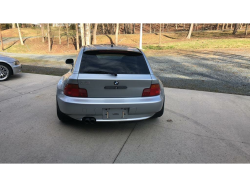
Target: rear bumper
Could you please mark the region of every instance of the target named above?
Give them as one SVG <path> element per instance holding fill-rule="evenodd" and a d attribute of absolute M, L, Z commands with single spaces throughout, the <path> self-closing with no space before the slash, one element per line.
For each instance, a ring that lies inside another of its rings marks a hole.
<path fill-rule="evenodd" d="M 97 121 L 101 122 L 122 121 L 130 121 L 141 120 L 149 118 L 153 116 L 157 112 L 161 110 L 164 102 L 164 97 L 160 95 L 159 96 L 149 97 L 122 98 L 78 98 L 65 96 L 62 92 L 58 92 L 57 97 L 58 105 L 61 111 L 66 114 L 75 119 L 80 120 L 84 117 L 95 117 Z M 103 108 L 128 108 L 128 114 L 126 119 L 109 119 L 103 118 Z"/>

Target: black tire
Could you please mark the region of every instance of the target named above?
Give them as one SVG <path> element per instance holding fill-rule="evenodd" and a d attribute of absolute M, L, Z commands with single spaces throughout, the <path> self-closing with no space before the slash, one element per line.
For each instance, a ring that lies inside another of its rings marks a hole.
<path fill-rule="evenodd" d="M 8 73 L 7 77 L 2 80 L 1 80 L 1 76 L 0 78 L 0 81 L 5 81 L 8 80 L 12 73 L 12 70 L 9 65 L 4 64 L 6 63 L 1 63 L 0 61 L 0 66 L 2 66 L 6 68 L 7 68 L 8 72 Z"/>
<path fill-rule="evenodd" d="M 165 103 L 164 101 L 162 108 L 159 112 L 155 113 L 154 116 L 150 117 L 153 118 L 157 118 L 162 116 L 164 112 L 164 103 Z"/>
<path fill-rule="evenodd" d="M 58 101 L 57 104 L 57 115 L 59 120 L 63 122 L 68 122 L 72 120 L 72 118 L 71 118 L 62 112 L 61 113 L 60 109 L 58 105 Z"/>

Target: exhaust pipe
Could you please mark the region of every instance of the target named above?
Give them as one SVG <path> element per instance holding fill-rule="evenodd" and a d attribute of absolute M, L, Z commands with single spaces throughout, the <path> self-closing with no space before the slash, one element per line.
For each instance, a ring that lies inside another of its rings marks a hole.
<path fill-rule="evenodd" d="M 93 124 L 97 123 L 96 122 L 96 119 L 93 117 L 90 118 L 90 123 Z"/>
<path fill-rule="evenodd" d="M 93 125 L 96 121 L 97 120 L 93 117 L 85 117 L 81 120 L 86 124 L 92 124 Z"/>

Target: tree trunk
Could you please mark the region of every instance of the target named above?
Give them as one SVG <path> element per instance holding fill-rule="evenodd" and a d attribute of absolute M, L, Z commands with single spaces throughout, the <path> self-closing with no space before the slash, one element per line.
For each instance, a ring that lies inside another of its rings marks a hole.
<path fill-rule="evenodd" d="M 102 24 L 102 34 L 104 34 L 104 24 Z"/>
<path fill-rule="evenodd" d="M 115 39 L 115 44 L 117 47 L 118 43 L 118 35 L 119 27 L 119 23 L 117 23 L 116 26 Z"/>
<path fill-rule="evenodd" d="M 43 44 L 45 42 L 44 37 L 44 24 L 41 24 L 41 28 L 42 40 Z"/>
<path fill-rule="evenodd" d="M 219 26 L 220 24 L 218 22 L 216 30 L 219 30 Z"/>
<path fill-rule="evenodd" d="M 47 26 L 48 38 L 48 48 L 50 52 L 51 50 L 51 44 L 50 31 L 50 27 L 48 22 Z"/>
<path fill-rule="evenodd" d="M 16 28 L 16 24 L 14 23 L 12 23 L 12 29 L 15 28 Z"/>
<path fill-rule="evenodd" d="M 69 41 L 68 32 L 69 24 L 67 22 L 66 26 L 66 30 L 67 40 L 67 45 L 69 48 Z"/>
<path fill-rule="evenodd" d="M 90 45 L 90 25 L 91 24 L 87 23 L 85 25 L 85 37 L 86 45 Z"/>
<path fill-rule="evenodd" d="M 84 46 L 85 44 L 84 31 L 84 24 L 82 23 L 80 23 L 81 37 L 81 46 Z M 102 23 L 102 25 L 103 25 L 103 24 Z"/>
<path fill-rule="evenodd" d="M 232 28 L 233 24 L 231 23 L 230 28 L 232 31 Z"/>
<path fill-rule="evenodd" d="M 247 34 L 248 24 L 246 22 L 245 34 L 246 36 Z"/>
<path fill-rule="evenodd" d="M 191 37 L 191 36 L 193 29 L 193 23 L 191 23 L 189 30 L 189 32 L 187 36 L 187 39 L 190 39 Z"/>
<path fill-rule="evenodd" d="M 76 46 L 78 52 L 79 50 L 79 36 L 78 27 L 78 23 L 75 24 L 76 34 Z"/>
<path fill-rule="evenodd" d="M 225 23 L 224 22 L 221 29 L 223 32 L 225 25 Z"/>
<path fill-rule="evenodd" d="M 135 34 L 135 22 L 133 25 L 133 34 Z"/>
<path fill-rule="evenodd" d="M 59 24 L 59 43 L 61 46 L 61 33 L 60 32 L 61 26 Z"/>
<path fill-rule="evenodd" d="M 177 31 L 177 24 L 175 24 L 176 29 Z"/>
<path fill-rule="evenodd" d="M 96 44 L 96 35 L 98 23 L 95 23 L 93 33 L 93 44 Z"/>
<path fill-rule="evenodd" d="M 21 45 L 24 45 L 22 38 L 21 33 L 19 26 L 19 24 L 17 22 L 18 31 Z"/>
<path fill-rule="evenodd" d="M 228 24 L 227 22 L 225 30 L 226 29 L 227 31 L 228 27 Z"/>
<path fill-rule="evenodd" d="M 0 25 L 0 36 L 1 48 L 2 52 L 4 50 L 2 36 L 1 27 L 1 23 Z"/>
<path fill-rule="evenodd" d="M 131 22 L 130 25 L 130 34 L 132 34 L 132 29 L 133 31 L 132 27 L 133 27 Z"/>
<path fill-rule="evenodd" d="M 234 25 L 234 29 L 232 34 L 235 35 L 237 33 L 238 27 L 238 23 L 235 23 Z"/>
<path fill-rule="evenodd" d="M 91 31 L 92 26 L 93 25 L 89 24 L 89 36 L 90 46 L 92 44 L 92 40 Z"/>
<path fill-rule="evenodd" d="M 239 28 L 241 31 L 242 27 L 242 23 L 240 23 L 240 28 Z"/>
<path fill-rule="evenodd" d="M 185 31 L 185 24 L 184 22 L 183 28 Z"/>
<path fill-rule="evenodd" d="M 159 35 L 159 45 L 161 45 L 161 24 L 160 22 Z"/>
<path fill-rule="evenodd" d="M 150 34 L 151 32 L 151 22 L 150 24 Z"/>

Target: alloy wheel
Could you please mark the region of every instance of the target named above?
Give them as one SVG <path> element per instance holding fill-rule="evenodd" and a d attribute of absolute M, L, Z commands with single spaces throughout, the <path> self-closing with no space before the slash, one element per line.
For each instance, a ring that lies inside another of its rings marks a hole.
<path fill-rule="evenodd" d="M 9 70 L 6 66 L 2 65 L 0 65 L 0 81 L 7 79 L 9 75 Z"/>

